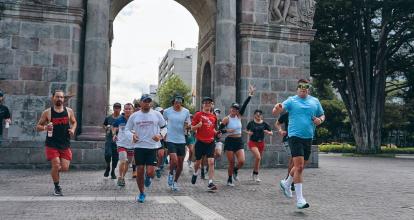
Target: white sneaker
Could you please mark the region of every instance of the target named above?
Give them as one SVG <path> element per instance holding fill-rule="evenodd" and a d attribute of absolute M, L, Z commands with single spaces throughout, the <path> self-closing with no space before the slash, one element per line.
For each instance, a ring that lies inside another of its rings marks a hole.
<path fill-rule="evenodd" d="M 172 191 L 176 191 L 174 192 L 180 191 L 180 189 L 177 182 L 174 182 L 171 187 Z"/>
<path fill-rule="evenodd" d="M 227 183 L 227 187 L 228 186 L 234 187 L 236 185 L 232 182 L 228 181 Z"/>
<path fill-rule="evenodd" d="M 305 199 L 301 200 L 298 200 L 296 204 L 296 207 L 299 209 L 309 208 L 310 206 L 306 201 Z"/>
<path fill-rule="evenodd" d="M 290 186 L 286 186 L 287 184 L 286 185 L 286 180 L 281 180 L 280 183 L 280 187 L 284 195 L 288 198 L 292 198 L 292 192 L 290 188 Z"/>
<path fill-rule="evenodd" d="M 258 175 L 255 175 L 255 181 L 257 182 L 261 182 L 261 180 Z"/>

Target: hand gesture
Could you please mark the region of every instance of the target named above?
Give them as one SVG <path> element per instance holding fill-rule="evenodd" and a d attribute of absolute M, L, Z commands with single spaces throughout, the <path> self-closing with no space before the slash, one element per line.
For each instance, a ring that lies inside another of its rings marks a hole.
<path fill-rule="evenodd" d="M 314 116 L 312 117 L 313 123 L 317 126 L 319 126 L 322 122 L 323 121 L 319 118 Z"/>
<path fill-rule="evenodd" d="M 163 137 L 159 134 L 155 135 L 152 137 L 153 140 L 157 142 L 161 140 L 162 138 Z"/>
<path fill-rule="evenodd" d="M 202 121 L 201 121 L 195 126 L 198 128 L 200 128 L 202 125 Z"/>
<path fill-rule="evenodd" d="M 253 96 L 256 90 L 256 89 L 253 85 L 249 85 L 249 91 L 248 89 L 249 94 L 248 92 L 249 96 Z"/>
<path fill-rule="evenodd" d="M 135 133 L 133 133 L 133 134 L 132 138 L 133 136 L 132 142 L 135 143 L 139 141 L 138 135 Z"/>
<path fill-rule="evenodd" d="M 71 128 L 69 129 L 68 130 L 70 136 L 74 136 L 75 132 L 74 129 Z"/>
<path fill-rule="evenodd" d="M 283 130 L 279 130 L 278 133 L 281 137 L 283 137 L 287 135 L 287 132 Z"/>
<path fill-rule="evenodd" d="M 251 131 L 247 131 L 247 133 L 249 136 L 253 135 L 253 132 Z"/>
<path fill-rule="evenodd" d="M 118 140 L 118 139 L 117 135 L 114 135 L 113 138 L 113 142 L 119 141 Z"/>

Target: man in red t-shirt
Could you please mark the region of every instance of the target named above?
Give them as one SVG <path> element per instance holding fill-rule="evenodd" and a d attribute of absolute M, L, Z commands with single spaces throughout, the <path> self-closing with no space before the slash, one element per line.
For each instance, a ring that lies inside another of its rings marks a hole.
<path fill-rule="evenodd" d="M 194 173 L 191 180 L 192 184 L 195 184 L 197 179 L 198 173 L 200 166 L 202 157 L 205 156 L 208 158 L 208 175 L 209 173 L 208 190 L 211 191 L 217 191 L 217 188 L 213 182 L 214 174 L 214 161 L 215 139 L 217 133 L 216 129 L 217 121 L 215 114 L 211 113 L 212 106 L 213 102 L 212 98 L 208 97 L 204 97 L 202 101 L 202 111 L 195 114 L 192 121 L 192 130 L 196 131 L 196 136 L 195 153 L 196 161 L 194 167 Z"/>

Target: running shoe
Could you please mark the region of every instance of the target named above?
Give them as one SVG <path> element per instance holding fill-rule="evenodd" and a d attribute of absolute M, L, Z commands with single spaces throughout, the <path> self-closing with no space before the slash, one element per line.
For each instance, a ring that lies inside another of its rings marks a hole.
<path fill-rule="evenodd" d="M 291 185 L 291 191 L 295 191 L 295 187 L 293 182 Z"/>
<path fill-rule="evenodd" d="M 205 179 L 205 171 L 203 167 L 201 170 L 201 179 Z"/>
<path fill-rule="evenodd" d="M 209 183 L 208 187 L 208 191 L 213 192 L 217 190 L 217 188 L 215 184 L 211 182 L 212 183 Z"/>
<path fill-rule="evenodd" d="M 111 179 L 117 179 L 117 178 L 114 172 L 111 172 Z"/>
<path fill-rule="evenodd" d="M 175 191 L 176 192 L 180 190 L 177 182 L 174 182 L 171 187 L 172 191 Z"/>
<path fill-rule="evenodd" d="M 303 199 L 302 201 L 298 201 L 296 205 L 298 209 L 303 209 L 308 208 L 311 206 Z"/>
<path fill-rule="evenodd" d="M 238 174 L 238 169 L 236 168 L 234 168 L 233 177 L 234 181 L 239 181 Z"/>
<path fill-rule="evenodd" d="M 117 183 L 118 186 L 122 186 L 122 181 L 121 177 L 119 177 Z"/>
<path fill-rule="evenodd" d="M 156 170 L 156 176 L 157 178 L 161 178 L 161 171 L 158 167 Z"/>
<path fill-rule="evenodd" d="M 63 196 L 62 189 L 60 186 L 56 186 L 58 187 L 55 187 L 54 191 L 54 195 L 57 196 Z"/>
<path fill-rule="evenodd" d="M 173 175 L 169 174 L 167 179 L 167 183 L 169 187 L 172 187 L 174 180 L 173 179 Z"/>
<path fill-rule="evenodd" d="M 137 196 L 136 200 L 140 203 L 144 203 L 146 195 L 144 194 L 146 193 L 141 193 Z"/>
<path fill-rule="evenodd" d="M 261 180 L 257 174 L 253 174 L 252 177 L 253 175 L 253 180 L 256 182 L 261 182 Z"/>
<path fill-rule="evenodd" d="M 197 179 L 197 175 L 192 175 L 191 183 L 194 184 L 195 184 Z"/>
<path fill-rule="evenodd" d="M 151 178 L 149 176 L 145 175 L 145 178 L 144 183 L 145 187 L 148 187 L 146 188 L 150 187 L 150 186 L 152 182 Z"/>
<path fill-rule="evenodd" d="M 106 168 L 105 172 L 104 173 L 104 177 L 109 177 L 110 168 Z"/>
<path fill-rule="evenodd" d="M 234 186 L 236 185 L 231 181 L 227 181 L 227 186 L 235 187 Z"/>
<path fill-rule="evenodd" d="M 292 191 L 289 189 L 291 188 L 286 186 L 286 182 L 285 180 L 281 180 L 280 183 L 280 187 L 284 195 L 288 198 L 292 198 Z"/>

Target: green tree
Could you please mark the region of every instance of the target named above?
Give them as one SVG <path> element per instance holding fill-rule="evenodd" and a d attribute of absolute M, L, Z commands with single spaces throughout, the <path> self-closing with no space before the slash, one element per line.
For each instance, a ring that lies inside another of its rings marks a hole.
<path fill-rule="evenodd" d="M 399 80 L 402 76 L 411 71 L 414 64 L 414 6 L 413 1 L 399 0 L 390 1 L 376 0 L 320 0 L 317 4 L 315 16 L 315 28 L 317 32 L 314 40 L 311 45 L 311 70 L 312 76 L 318 79 L 329 79 L 338 90 L 347 109 L 358 153 L 376 153 L 380 151 L 381 141 L 381 131 L 386 93 L 391 91 L 386 87 L 394 80 Z"/>
<path fill-rule="evenodd" d="M 188 109 L 195 108 L 191 106 L 191 99 L 192 97 L 191 90 L 183 81 L 179 76 L 175 75 L 173 75 L 164 82 L 158 90 L 159 104 L 162 108 L 166 108 L 171 106 L 171 102 L 174 96 L 179 94 L 180 95 L 184 97 L 184 101 L 183 105 Z"/>

